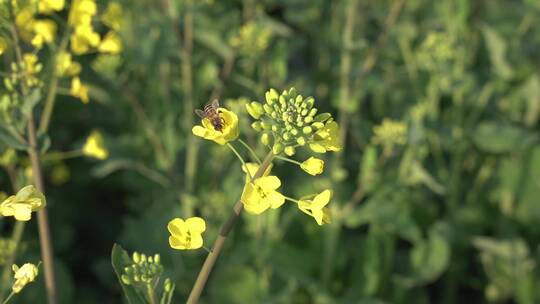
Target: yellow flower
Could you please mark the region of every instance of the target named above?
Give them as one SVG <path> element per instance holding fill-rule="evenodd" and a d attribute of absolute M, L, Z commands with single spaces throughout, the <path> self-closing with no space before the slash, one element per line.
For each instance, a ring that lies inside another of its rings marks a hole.
<path fill-rule="evenodd" d="M 8 148 L 0 154 L 0 165 L 4 166 L 8 166 L 13 164 L 16 160 L 17 155 L 15 150 L 11 148 Z"/>
<path fill-rule="evenodd" d="M 103 160 L 107 158 L 109 153 L 108 152 L 104 145 L 104 140 L 102 134 L 98 131 L 93 131 L 87 139 L 83 148 L 83 154 L 89 157 L 93 157 L 100 160 Z"/>
<path fill-rule="evenodd" d="M 64 0 L 40 0 L 38 8 L 40 13 L 42 13 L 46 14 L 51 13 L 55 11 L 60 11 L 64 8 L 65 2 Z"/>
<path fill-rule="evenodd" d="M 90 49 L 98 46 L 101 40 L 99 34 L 95 32 L 90 24 L 86 25 L 82 25 L 76 26 L 74 32 L 71 36 L 71 48 L 74 54 L 79 55 L 87 53 Z"/>
<path fill-rule="evenodd" d="M 222 131 L 217 131 L 207 117 L 202 120 L 202 126 L 197 125 L 192 128 L 192 131 L 194 135 L 213 141 L 221 145 L 223 145 L 230 141 L 235 140 L 238 136 L 239 133 L 238 128 L 238 118 L 236 114 L 223 108 L 218 108 L 219 115 L 223 120 L 223 127 Z"/>
<path fill-rule="evenodd" d="M 17 27 L 20 31 L 21 32 L 21 36 L 26 40 L 32 39 L 31 38 L 32 27 L 34 16 L 34 11 L 33 6 L 25 6 L 25 7 L 19 10 L 15 18 L 15 23 Z"/>
<path fill-rule="evenodd" d="M 306 161 L 302 162 L 300 166 L 302 170 L 303 170 L 309 174 L 314 176 L 322 173 L 324 168 L 324 161 L 320 159 L 313 157 L 309 157 Z"/>
<path fill-rule="evenodd" d="M 242 170 L 246 173 L 246 183 L 249 182 L 250 178 L 250 176 L 252 177 L 255 175 L 259 168 L 259 164 L 255 163 L 246 163 L 246 166 L 242 166 Z M 273 164 L 270 164 L 266 169 L 262 176 L 268 176 L 269 172 L 270 173 L 273 166 Z M 248 173 L 249 171 L 249 175 Z"/>
<path fill-rule="evenodd" d="M 5 51 L 7 49 L 8 45 L 5 39 L 1 37 L 0 38 L 0 55 L 2 55 Z"/>
<path fill-rule="evenodd" d="M 63 76 L 63 75 L 74 76 L 79 74 L 81 70 L 81 65 L 77 62 L 72 61 L 72 57 L 70 53 L 66 52 L 62 52 L 57 55 L 57 71 L 58 75 Z"/>
<path fill-rule="evenodd" d="M 35 34 L 30 43 L 39 49 L 43 46 L 43 43 L 49 43 L 53 42 L 55 37 L 56 31 L 56 24 L 49 20 L 35 20 L 32 24 L 34 34 Z"/>
<path fill-rule="evenodd" d="M 242 193 L 241 200 L 247 212 L 255 214 L 260 214 L 269 208 L 275 209 L 280 207 L 285 201 L 285 197 L 280 193 L 275 190 L 280 187 L 281 183 L 277 176 L 266 176 L 264 177 L 258 178 L 253 181 L 246 184 Z"/>
<path fill-rule="evenodd" d="M 70 92 L 72 96 L 73 96 L 80 99 L 86 105 L 89 101 L 88 91 L 88 87 L 82 84 L 79 77 L 75 77 L 72 79 Z"/>
<path fill-rule="evenodd" d="M 109 3 L 104 13 L 101 18 L 104 24 L 117 31 L 120 30 L 122 23 L 123 10 L 120 4 L 116 2 L 109 2 Z"/>
<path fill-rule="evenodd" d="M 305 213 L 313 217 L 319 225 L 323 225 L 323 223 L 331 223 L 331 217 L 329 209 L 325 207 L 329 202 L 332 196 L 332 190 L 325 190 L 319 194 L 311 201 L 307 200 L 300 200 L 298 204 L 299 209 Z"/>
<path fill-rule="evenodd" d="M 169 222 L 167 227 L 171 235 L 169 237 L 169 242 L 170 246 L 174 249 L 197 249 L 203 247 L 203 241 L 202 234 L 206 229 L 206 225 L 204 219 L 197 217 L 192 217 L 185 220 L 185 221 L 179 218 L 175 218 Z"/>
<path fill-rule="evenodd" d="M 314 142 L 310 144 L 310 149 L 317 153 L 324 153 L 328 151 L 340 151 L 342 147 L 341 142 L 339 136 L 339 126 L 335 121 L 331 121 L 326 123 L 324 127 L 317 131 L 314 135 Z"/>
<path fill-rule="evenodd" d="M 373 130 L 374 132 L 373 143 L 385 145 L 390 146 L 397 144 L 402 145 L 406 143 L 407 130 L 408 128 L 405 122 L 397 121 L 391 119 L 385 118 L 380 125 L 374 127 Z"/>
<path fill-rule="evenodd" d="M 99 52 L 106 53 L 117 54 L 121 52 L 122 50 L 122 42 L 120 38 L 116 32 L 110 31 L 104 38 L 98 48 Z"/>
<path fill-rule="evenodd" d="M 97 6 L 94 0 L 74 0 L 71 5 L 71 8 L 69 14 L 68 20 L 69 24 L 76 27 L 83 25 L 90 26 L 92 17 L 97 13 Z"/>
<path fill-rule="evenodd" d="M 46 205 L 46 200 L 43 194 L 39 191 L 32 185 L 29 185 L 18 191 L 17 195 L 13 195 L 4 200 L 0 205 L 0 214 L 3 216 L 14 216 L 16 220 L 21 221 L 27 221 L 31 219 L 31 212 L 36 211 L 42 208 Z"/>
<path fill-rule="evenodd" d="M 38 267 L 33 264 L 29 263 L 25 263 L 20 269 L 16 264 L 13 264 L 12 268 L 14 272 L 14 278 L 15 282 L 13 284 L 12 289 L 14 293 L 18 293 L 29 283 L 34 281 L 38 274 Z"/>

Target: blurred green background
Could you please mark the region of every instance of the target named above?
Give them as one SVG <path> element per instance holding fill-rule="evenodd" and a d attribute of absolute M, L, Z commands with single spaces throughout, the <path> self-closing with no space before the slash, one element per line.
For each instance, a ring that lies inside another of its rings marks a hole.
<path fill-rule="evenodd" d="M 205 251 L 175 251 L 168 246 L 167 222 L 174 217 L 201 216 L 207 220 L 206 245 L 210 246 L 242 191 L 244 176 L 234 155 L 226 148 L 193 136 L 190 129 L 199 119 L 192 113 L 214 97 L 240 116 L 241 136 L 264 152 L 243 105 L 250 100 L 264 101 L 264 92 L 272 87 L 281 91 L 293 86 L 304 96 L 314 96 L 318 109 L 332 113 L 343 127 L 343 152 L 323 155 L 327 168 L 322 176 L 314 178 L 286 164 L 277 164 L 273 172 L 283 180 L 283 192 L 295 197 L 333 187 L 333 223 L 322 227 L 290 205 L 256 216 L 244 214 L 229 239 L 203 295 L 201 303 L 539 303 L 540 219 L 540 137 L 540 0 L 342 0 L 227 0 L 217 1 L 161 0 L 118 1 L 123 9 L 122 37 L 125 50 L 119 55 L 85 55 L 81 61 L 86 68 L 80 78 L 90 85 L 90 103 L 85 105 L 71 97 L 59 98 L 50 131 L 53 151 L 67 151 L 80 148 L 92 129 L 103 131 L 110 157 L 103 161 L 80 158 L 46 164 L 48 204 L 61 303 L 122 303 L 122 293 L 110 263 L 110 250 L 116 241 L 129 251 L 161 254 L 166 273 L 177 285 L 174 303 L 184 302 L 206 256 Z M 36 224 L 33 220 L 23 237 L 24 259 L 40 260 Z M 43 303 L 43 285 L 41 280 L 24 290 L 16 303 Z M 374 133 L 385 118 L 406 127 L 403 141 L 390 132 Z M 8 179 L 2 174 L 2 188 L 9 189 Z M 295 158 L 302 161 L 308 154 L 298 153 Z M 98 1 L 100 12 L 108 1 Z"/>

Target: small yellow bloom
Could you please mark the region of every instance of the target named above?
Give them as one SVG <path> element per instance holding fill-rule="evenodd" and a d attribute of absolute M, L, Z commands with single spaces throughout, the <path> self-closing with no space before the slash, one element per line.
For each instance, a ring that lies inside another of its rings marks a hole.
<path fill-rule="evenodd" d="M 121 52 L 122 50 L 122 42 L 120 38 L 116 32 L 112 31 L 109 31 L 104 38 L 98 48 L 99 52 L 106 53 L 117 54 Z"/>
<path fill-rule="evenodd" d="M 74 54 L 79 55 L 84 54 L 91 50 L 91 48 L 94 48 L 98 46 L 101 40 L 99 34 L 95 32 L 90 24 L 86 25 L 82 25 L 76 26 L 74 32 L 71 36 L 71 48 Z"/>
<path fill-rule="evenodd" d="M 14 272 L 14 278 L 15 282 L 13 284 L 12 289 L 14 293 L 18 293 L 29 283 L 34 281 L 38 274 L 38 269 L 36 265 L 30 263 L 26 263 L 20 268 L 15 264 L 13 264 L 12 268 Z"/>
<path fill-rule="evenodd" d="M 17 157 L 15 149 L 9 148 L 8 148 L 0 154 L 0 165 L 4 166 L 8 166 L 13 164 L 16 160 L 16 156 Z"/>
<path fill-rule="evenodd" d="M 314 176 L 322 173 L 324 169 L 324 161 L 320 159 L 313 157 L 309 157 L 306 161 L 302 162 L 300 166 L 302 170 L 303 170 L 309 174 Z"/>
<path fill-rule="evenodd" d="M 120 30 L 122 23 L 123 10 L 120 4 L 116 2 L 109 2 L 109 3 L 104 13 L 101 18 L 103 23 L 113 29 L 117 31 Z"/>
<path fill-rule="evenodd" d="M 223 120 L 223 127 L 222 131 L 217 131 L 207 117 L 202 120 L 202 126 L 197 125 L 192 128 L 192 131 L 194 135 L 213 141 L 221 145 L 223 145 L 230 141 L 235 140 L 238 136 L 239 132 L 238 127 L 238 118 L 236 114 L 223 108 L 219 108 L 218 111 L 220 116 Z"/>
<path fill-rule="evenodd" d="M 97 13 L 97 6 L 94 0 L 74 0 L 71 4 L 71 8 L 69 14 L 68 20 L 69 24 L 76 27 L 81 25 L 86 26 L 90 26 L 91 22 L 91 18 Z"/>
<path fill-rule="evenodd" d="M 60 11 L 64 8 L 65 2 L 64 0 L 40 0 L 39 3 L 38 9 L 40 13 L 42 13 L 46 14 L 51 13 L 55 11 Z"/>
<path fill-rule="evenodd" d="M 324 127 L 317 131 L 314 135 L 314 142 L 310 144 L 310 148 L 317 153 L 324 153 L 328 151 L 340 151 L 342 147 L 341 144 L 338 124 L 334 120 L 326 123 Z"/>
<path fill-rule="evenodd" d="M 2 55 L 4 53 L 8 46 L 7 42 L 4 38 L 0 37 L 0 55 Z"/>
<path fill-rule="evenodd" d="M 87 104 L 89 101 L 88 91 L 88 87 L 82 84 L 79 77 L 75 77 L 72 79 L 70 92 L 72 96 L 73 96 L 80 99 L 84 104 Z"/>
<path fill-rule="evenodd" d="M 30 185 L 19 190 L 17 194 L 9 197 L 3 201 L 0 205 L 0 214 L 3 216 L 14 216 L 16 220 L 21 221 L 27 221 L 31 219 L 31 212 L 36 211 L 42 208 L 46 205 L 46 200 L 43 194 L 34 187 L 34 186 Z"/>
<path fill-rule="evenodd" d="M 252 177 L 255 175 L 259 168 L 259 164 L 255 163 L 246 163 L 246 166 L 242 166 L 242 170 L 246 173 L 246 182 L 249 182 L 250 176 Z M 262 176 L 268 176 L 271 171 L 273 164 L 270 164 L 266 169 Z M 249 175 L 248 173 L 249 171 Z"/>
<path fill-rule="evenodd" d="M 298 204 L 299 209 L 305 213 L 313 217 L 319 225 L 323 225 L 323 223 L 331 223 L 331 217 L 329 209 L 325 207 L 329 202 L 332 196 L 332 191 L 327 189 L 319 194 L 311 201 L 307 200 L 300 200 Z"/>
<path fill-rule="evenodd" d="M 31 40 L 31 44 L 35 46 L 36 48 L 40 49 L 44 43 L 49 43 L 53 42 L 55 37 L 57 28 L 55 22 L 48 20 L 35 20 L 32 24 L 34 35 L 33 39 Z"/>
<path fill-rule="evenodd" d="M 281 183 L 277 176 L 266 176 L 264 177 L 258 178 L 253 181 L 246 184 L 242 193 L 241 200 L 247 212 L 255 214 L 260 214 L 269 208 L 275 209 L 280 207 L 285 201 L 285 197 L 280 193 L 275 190 L 280 187 Z"/>
<path fill-rule="evenodd" d="M 72 61 L 72 57 L 70 53 L 66 52 L 62 52 L 57 55 L 57 71 L 58 75 L 62 76 L 64 75 L 71 76 L 75 76 L 79 74 L 81 70 L 81 66 L 78 62 Z"/>
<path fill-rule="evenodd" d="M 395 144 L 402 145 L 406 143 L 407 139 L 406 137 L 408 128 L 405 122 L 397 121 L 391 119 L 385 118 L 380 125 L 374 127 L 373 130 L 374 132 L 373 143 L 391 146 Z"/>
<path fill-rule="evenodd" d="M 197 249 L 203 247 L 203 241 L 202 234 L 206 229 L 206 225 L 204 219 L 197 217 L 192 217 L 185 220 L 185 221 L 180 218 L 176 218 L 170 221 L 167 227 L 171 235 L 169 237 L 169 242 L 170 246 L 174 249 Z"/>
<path fill-rule="evenodd" d="M 103 160 L 107 158 L 109 153 L 108 152 L 104 145 L 104 140 L 102 134 L 98 131 L 93 131 L 87 139 L 83 148 L 83 154 L 89 157 L 93 157 L 100 160 Z"/>

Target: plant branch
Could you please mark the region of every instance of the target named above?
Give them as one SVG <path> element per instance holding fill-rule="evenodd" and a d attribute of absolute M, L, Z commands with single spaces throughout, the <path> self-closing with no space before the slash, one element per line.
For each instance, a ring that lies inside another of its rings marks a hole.
<path fill-rule="evenodd" d="M 243 205 L 241 201 L 238 201 L 234 206 L 233 210 L 228 218 L 221 228 L 218 236 L 214 243 L 213 248 L 211 253 L 209 253 L 200 271 L 187 301 L 188 304 L 196 304 L 198 301 L 203 291 L 208 278 L 222 250 L 228 235 L 236 223 L 243 209 Z M 261 177 L 272 161 L 274 157 L 273 153 L 270 151 L 255 174 L 254 179 Z"/>

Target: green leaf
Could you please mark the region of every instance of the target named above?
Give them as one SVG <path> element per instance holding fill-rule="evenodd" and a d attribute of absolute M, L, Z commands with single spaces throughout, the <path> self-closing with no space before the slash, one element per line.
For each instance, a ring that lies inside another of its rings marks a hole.
<path fill-rule="evenodd" d="M 129 265 L 133 264 L 133 262 L 125 250 L 119 245 L 115 243 L 113 246 L 111 256 L 111 260 L 113 268 L 117 276 L 118 280 L 122 287 L 125 296 L 130 304 L 146 304 L 147 302 L 145 299 L 133 286 L 124 284 L 121 278 L 122 273 L 124 268 Z"/>
<path fill-rule="evenodd" d="M 490 59 L 496 74 L 505 79 L 511 78 L 513 71 L 511 67 L 508 63 L 505 58 L 507 45 L 504 39 L 494 30 L 489 25 L 485 25 L 482 27 L 482 31 L 490 57 Z"/>
<path fill-rule="evenodd" d="M 475 145 L 480 149 L 487 152 L 496 153 L 504 153 L 518 150 L 526 147 L 536 139 L 536 136 L 521 128 L 514 126 L 500 124 L 493 122 L 481 122 L 476 128 L 473 133 L 473 137 L 472 138 Z"/>
<path fill-rule="evenodd" d="M 25 143 L 20 141 L 14 136 L 13 131 L 10 130 L 9 127 L 3 126 L 5 125 L 0 124 L 0 141 L 4 144 L 15 149 L 20 150 L 26 150 L 29 146 Z"/>

